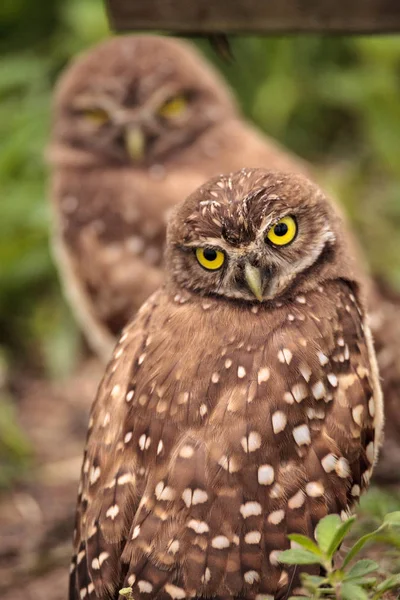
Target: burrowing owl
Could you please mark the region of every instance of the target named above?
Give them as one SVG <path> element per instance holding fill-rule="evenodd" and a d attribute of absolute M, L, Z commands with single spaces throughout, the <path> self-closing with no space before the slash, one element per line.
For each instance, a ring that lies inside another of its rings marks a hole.
<path fill-rule="evenodd" d="M 212 176 L 246 166 L 276 168 L 281 170 L 306 171 L 304 164 L 261 135 L 241 120 L 231 94 L 219 76 L 189 44 L 177 40 L 153 36 L 127 36 L 108 40 L 74 62 L 61 79 L 55 94 L 53 130 L 49 158 L 53 166 L 52 193 L 55 221 L 55 246 L 57 261 L 66 292 L 88 340 L 97 353 L 108 359 L 118 335 L 130 316 L 162 282 L 161 260 L 165 238 L 166 216 L 169 210 Z"/>
<path fill-rule="evenodd" d="M 92 411 L 82 473 L 71 580 L 71 599 L 117 597 L 119 588 L 131 586 L 133 598 L 160 598 L 172 600 L 194 597 L 255 598 L 258 593 L 284 599 L 298 583 L 298 575 L 279 563 L 279 551 L 288 547 L 287 533 L 313 534 L 317 522 L 328 513 L 347 514 L 369 482 L 382 434 L 382 402 L 375 357 L 365 316 L 362 284 L 355 269 L 342 223 L 319 189 L 299 175 L 281 174 L 255 169 L 215 178 L 188 198 L 171 216 L 165 257 L 166 283 L 146 303 L 124 331 L 108 367 Z"/>

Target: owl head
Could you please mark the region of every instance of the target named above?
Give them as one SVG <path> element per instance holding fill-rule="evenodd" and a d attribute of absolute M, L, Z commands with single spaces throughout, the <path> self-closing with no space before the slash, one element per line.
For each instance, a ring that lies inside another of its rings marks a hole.
<path fill-rule="evenodd" d="M 236 109 L 232 98 L 218 75 L 188 43 L 164 37 L 140 35 L 116 37 L 101 44 L 76 60 L 60 79 L 55 95 L 53 129 L 53 143 L 90 154 L 92 159 L 109 164 L 140 164 L 149 165 L 170 160 L 193 143 L 209 128 L 233 115 Z"/>
<path fill-rule="evenodd" d="M 301 175 L 271 172 L 260 169 L 244 169 L 229 175 L 220 175 L 202 186 L 177 208 L 170 222 L 167 239 L 166 266 L 171 281 L 181 287 L 203 295 L 217 296 L 245 302 L 267 302 L 319 286 L 328 279 L 341 278 L 356 283 L 353 260 L 346 243 L 346 235 L 341 221 L 320 189 Z"/>

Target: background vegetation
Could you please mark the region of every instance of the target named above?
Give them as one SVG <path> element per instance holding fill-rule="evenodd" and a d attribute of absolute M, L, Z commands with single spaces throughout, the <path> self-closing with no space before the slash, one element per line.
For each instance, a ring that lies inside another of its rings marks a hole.
<path fill-rule="evenodd" d="M 323 183 L 342 199 L 366 248 L 372 267 L 400 287 L 400 147 L 400 37 L 334 37 L 303 36 L 286 38 L 239 37 L 231 40 L 236 62 L 228 65 L 215 56 L 206 40 L 196 42 L 224 74 L 235 90 L 245 114 L 264 130 L 319 166 Z M 98 0 L 43 0 L 39 5 L 28 0 L 4 0 L 0 6 L 0 170 L 1 200 L 0 237 L 0 350 L 7 363 L 19 367 L 42 370 L 53 376 L 68 373 L 76 356 L 77 333 L 69 312 L 62 299 L 48 244 L 49 213 L 46 198 L 46 170 L 44 154 L 49 128 L 51 92 L 59 72 L 74 55 L 110 34 L 102 2 Z"/>

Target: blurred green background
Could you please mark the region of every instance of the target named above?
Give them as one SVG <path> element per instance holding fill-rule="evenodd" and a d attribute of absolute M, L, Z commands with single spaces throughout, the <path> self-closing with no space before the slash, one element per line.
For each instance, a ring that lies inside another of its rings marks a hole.
<path fill-rule="evenodd" d="M 224 74 L 235 90 L 245 114 L 264 130 L 318 166 L 323 184 L 341 198 L 366 249 L 373 269 L 400 287 L 400 37 L 345 37 L 300 36 L 283 38 L 239 37 L 231 40 L 236 62 L 228 65 L 218 58 L 205 40 L 196 42 Z M 102 2 L 98 0 L 43 0 L 40 5 L 29 0 L 3 0 L 0 6 L 0 167 L 1 208 L 0 229 L 0 360 L 18 374 L 24 370 L 54 376 L 68 373 L 79 354 L 80 341 L 71 316 L 62 299 L 48 244 L 49 208 L 46 199 L 46 171 L 44 152 L 49 130 L 51 92 L 58 74 L 72 56 L 110 34 Z"/>

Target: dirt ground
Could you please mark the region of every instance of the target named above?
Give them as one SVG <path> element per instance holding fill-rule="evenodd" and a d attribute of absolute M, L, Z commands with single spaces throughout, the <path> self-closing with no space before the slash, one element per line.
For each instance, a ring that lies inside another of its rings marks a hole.
<path fill-rule="evenodd" d="M 20 425 L 31 441 L 35 456 L 34 466 L 23 484 L 19 484 L 9 493 L 0 497 L 0 597 L 4 600 L 65 600 L 67 596 L 67 583 L 76 498 L 89 410 L 102 374 L 101 366 L 94 361 L 88 361 L 72 379 L 55 384 L 38 381 L 25 381 L 18 392 L 18 415 Z"/>

